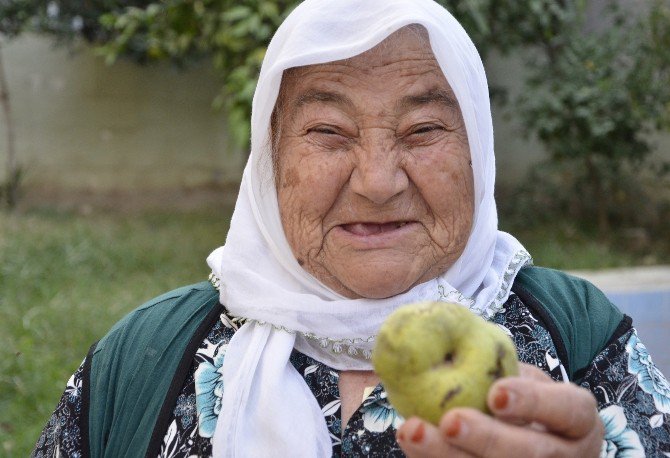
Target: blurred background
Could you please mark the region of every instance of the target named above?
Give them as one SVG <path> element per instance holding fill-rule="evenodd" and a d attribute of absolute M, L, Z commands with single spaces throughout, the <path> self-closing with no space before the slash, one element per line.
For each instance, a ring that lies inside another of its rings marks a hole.
<path fill-rule="evenodd" d="M 210 251 L 223 243 L 248 149 L 250 102 L 258 69 L 271 35 L 297 1 L 225 0 L 112 0 L 68 1 L 0 0 L 0 456 L 27 456 L 68 380 L 89 349 L 118 318 L 158 293 L 207 278 L 205 258 Z M 633 319 L 659 367 L 670 373 L 670 177 L 670 0 L 442 0 L 475 40 L 486 65 L 493 105 L 497 167 L 497 198 L 501 228 L 515 234 L 530 251 L 536 264 L 577 272 L 602 288 Z"/>

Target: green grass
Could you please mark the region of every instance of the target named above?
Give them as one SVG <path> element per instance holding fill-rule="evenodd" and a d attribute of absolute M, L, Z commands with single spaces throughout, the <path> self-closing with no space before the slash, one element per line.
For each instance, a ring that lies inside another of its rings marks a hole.
<path fill-rule="evenodd" d="M 224 242 L 230 211 L 220 208 L 174 213 L 162 211 L 85 215 L 69 212 L 43 210 L 11 215 L 0 213 L 0 456 L 13 457 L 27 456 L 58 400 L 68 378 L 82 360 L 91 344 L 103 336 L 113 323 L 143 302 L 167 290 L 205 279 L 209 273 L 205 260 L 210 251 Z M 614 244 L 552 227 L 512 230 L 533 254 L 537 265 L 561 268 L 596 268 L 641 263 L 640 257 L 618 248 Z"/>
<path fill-rule="evenodd" d="M 567 235 L 557 230 L 536 228 L 532 230 L 512 232 L 532 255 L 535 265 L 565 270 L 599 269 L 606 268 L 628 266 L 639 264 L 643 261 L 629 252 L 617 249 L 610 241 L 600 240 L 596 238 L 586 238 L 582 235 Z"/>
<path fill-rule="evenodd" d="M 670 257 L 670 245 L 667 239 L 648 237 L 641 239 L 633 237 L 624 231 L 613 230 L 606 236 L 568 225 L 547 225 L 540 226 L 522 227 L 515 225 L 502 228 L 515 236 L 532 255 L 535 265 L 563 270 L 589 270 L 632 266 L 661 264 Z"/>
<path fill-rule="evenodd" d="M 111 325 L 126 313 L 156 295 L 182 285 L 205 280 L 210 272 L 204 260 L 210 251 L 224 242 L 230 212 L 218 209 L 175 214 L 160 212 L 131 215 L 82 215 L 50 212 L 35 212 L 19 215 L 0 214 L 0 386 L 0 456 L 23 457 L 28 455 L 58 400 L 68 378 L 84 357 L 90 345 L 104 335 Z"/>

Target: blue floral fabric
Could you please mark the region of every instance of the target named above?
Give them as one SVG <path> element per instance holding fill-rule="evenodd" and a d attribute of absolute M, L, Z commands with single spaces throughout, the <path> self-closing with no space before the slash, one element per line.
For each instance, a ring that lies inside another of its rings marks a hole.
<path fill-rule="evenodd" d="M 212 439 L 218 417 L 221 410 L 221 401 L 223 393 L 223 379 L 222 368 L 227 346 L 237 327 L 226 315 L 221 315 L 197 350 L 186 381 L 177 399 L 172 418 L 161 447 L 160 457 L 181 458 L 196 456 L 212 456 Z"/>
<path fill-rule="evenodd" d="M 670 414 L 670 385 L 664 376 L 653 363 L 651 357 L 634 331 L 626 343 L 626 352 L 628 355 L 628 372 L 636 377 L 638 384 L 643 391 L 652 395 L 655 407 L 661 414 Z"/>
<path fill-rule="evenodd" d="M 600 415 L 606 430 L 601 457 L 670 456 L 670 387 L 668 382 L 653 364 L 648 352 L 632 328 L 608 345 L 595 359 L 580 382 L 597 397 Z M 186 381 L 176 399 L 159 457 L 206 457 L 212 455 L 212 439 L 219 414 L 225 407 L 221 402 L 224 390 L 222 369 L 228 344 L 238 326 L 230 316 L 222 314 L 195 353 Z M 290 361 L 305 380 L 321 408 L 332 440 L 334 456 L 402 457 L 402 453 L 395 439 L 396 430 L 403 420 L 388 401 L 382 384 L 374 387 L 343 429 L 338 385 L 339 372 L 294 350 Z M 557 381 L 568 380 L 565 369 L 557 354 L 556 347 L 544 323 L 516 296 L 512 295 L 493 321 L 514 340 L 521 361 L 536 365 Z M 81 457 L 81 437 L 80 432 L 82 371 L 81 367 L 70 380 L 58 406 L 38 441 L 34 456 Z"/>
<path fill-rule="evenodd" d="M 550 375 L 555 381 L 564 381 L 568 378 L 565 368 L 558 358 L 556 348 L 549 332 L 544 326 L 531 312 L 516 295 L 512 295 L 498 314 L 493 317 L 492 321 L 498 325 L 514 342 L 520 361 L 529 364 L 534 365 Z"/>
<path fill-rule="evenodd" d="M 197 368 L 194 375 L 198 409 L 198 423 L 200 434 L 206 437 L 212 437 L 221 408 L 223 389 L 223 361 L 226 345 L 216 346 L 216 350 L 211 360 L 205 357 L 203 362 Z"/>
<path fill-rule="evenodd" d="M 50 457 L 65 457 L 78 458 L 82 456 L 82 427 L 81 422 L 83 402 L 82 395 L 82 389 L 84 362 L 83 362 L 67 382 L 65 391 L 62 396 L 55 411 L 47 423 L 36 443 L 32 456 L 37 458 Z"/>
<path fill-rule="evenodd" d="M 581 385 L 590 390 L 595 396 L 598 402 L 600 416 L 605 426 L 605 440 L 603 446 L 603 456 L 631 457 L 644 456 L 670 456 L 670 392 L 668 382 L 653 363 L 646 349 L 640 340 L 635 330 L 631 329 L 609 345 L 594 359 L 593 363 L 581 381 Z"/>

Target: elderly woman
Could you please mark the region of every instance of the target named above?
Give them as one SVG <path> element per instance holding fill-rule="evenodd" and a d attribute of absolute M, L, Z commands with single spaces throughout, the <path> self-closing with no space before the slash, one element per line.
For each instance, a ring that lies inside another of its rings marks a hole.
<path fill-rule="evenodd" d="M 558 272 L 532 267 L 530 257 L 515 238 L 498 230 L 493 190 L 494 174 L 493 137 L 487 85 L 481 61 L 467 34 L 448 12 L 430 0 L 306 0 L 286 19 L 269 46 L 253 101 L 252 150 L 225 245 L 210 255 L 211 281 L 173 291 L 147 303 L 122 320 L 92 348 L 73 377 L 37 444 L 36 456 L 277 456 L 318 457 L 334 455 L 413 456 L 596 456 L 601 450 L 609 456 L 667 455 L 670 451 L 670 390 L 626 318 L 591 284 Z M 436 427 L 417 418 L 400 419 L 369 363 L 372 345 L 381 323 L 398 306 L 420 300 L 455 301 L 507 329 L 519 351 L 522 376 L 498 379 L 489 392 L 490 416 L 464 407 L 450 410 Z"/>

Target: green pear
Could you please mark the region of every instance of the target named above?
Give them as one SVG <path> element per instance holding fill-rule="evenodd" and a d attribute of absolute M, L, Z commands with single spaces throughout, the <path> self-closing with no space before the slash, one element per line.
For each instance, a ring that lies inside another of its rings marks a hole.
<path fill-rule="evenodd" d="M 512 340 L 496 325 L 486 321 L 459 304 L 442 302 L 422 302 L 401 307 L 389 316 L 383 324 L 377 337 L 372 356 L 375 371 L 381 379 L 391 403 L 403 417 L 418 416 L 436 425 L 447 410 L 459 406 L 476 408 L 484 412 L 489 412 L 486 401 L 490 385 L 498 378 L 518 374 L 518 366 L 516 350 Z"/>

